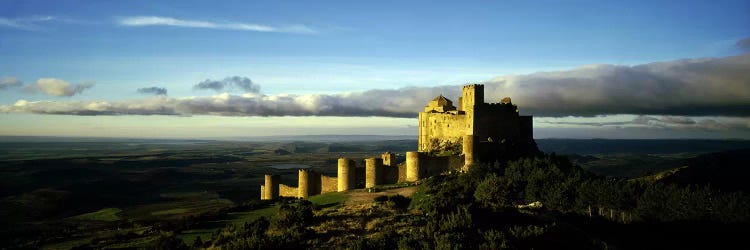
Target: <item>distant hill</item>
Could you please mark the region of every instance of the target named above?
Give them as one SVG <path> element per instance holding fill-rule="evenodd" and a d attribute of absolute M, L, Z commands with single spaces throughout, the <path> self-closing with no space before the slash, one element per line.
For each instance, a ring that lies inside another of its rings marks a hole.
<path fill-rule="evenodd" d="M 290 142 L 294 141 L 305 142 L 350 142 L 373 141 L 411 140 L 414 140 L 416 145 L 417 136 L 407 135 L 288 135 L 284 136 L 263 136 L 241 137 L 232 137 L 212 138 L 218 140 L 254 141 L 265 142 Z"/>
<path fill-rule="evenodd" d="M 576 154 L 616 154 L 620 153 L 637 154 L 667 154 L 691 152 L 714 152 L 750 148 L 750 140 L 719 140 L 697 139 L 535 139 L 536 143 L 541 150 L 546 153 L 553 153 L 565 155 Z"/>
<path fill-rule="evenodd" d="M 750 190 L 750 157 L 750 148 L 747 149 L 735 150 L 706 154 L 695 157 L 688 160 L 685 167 L 664 176 L 657 180 L 664 183 L 673 183 L 685 185 L 695 184 L 704 185 L 709 184 L 713 187 L 729 192 L 739 190 L 746 191 Z"/>

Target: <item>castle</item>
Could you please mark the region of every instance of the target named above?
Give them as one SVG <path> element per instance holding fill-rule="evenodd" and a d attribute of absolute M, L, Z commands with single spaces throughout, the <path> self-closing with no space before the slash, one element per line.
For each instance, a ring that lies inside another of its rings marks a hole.
<path fill-rule="evenodd" d="M 462 93 L 458 100 L 458 108 L 453 105 L 452 101 L 441 95 L 430 101 L 423 111 L 419 113 L 419 127 L 418 150 L 422 152 L 443 151 L 453 145 L 462 145 L 467 167 L 476 160 L 480 162 L 492 162 L 536 151 L 536 146 L 533 140 L 533 129 L 532 116 L 523 116 L 519 115 L 518 107 L 512 103 L 510 97 L 505 97 L 497 103 L 484 103 L 484 86 L 477 84 L 463 86 Z"/>
<path fill-rule="evenodd" d="M 479 84 L 463 85 L 462 94 L 458 101 L 458 107 L 453 106 L 453 102 L 441 95 L 430 101 L 423 111 L 419 113 L 419 126 L 418 151 L 405 152 L 406 161 L 396 165 L 396 155 L 388 151 L 379 158 L 366 158 L 363 167 L 357 167 L 354 160 L 346 158 L 339 158 L 337 176 L 333 177 L 320 174 L 310 170 L 300 169 L 298 173 L 298 187 L 292 187 L 280 183 L 280 175 L 265 175 L 265 184 L 261 186 L 261 199 L 272 199 L 280 196 L 304 198 L 314 195 L 331 192 L 340 192 L 362 187 L 369 188 L 379 185 L 406 181 L 410 182 L 454 170 L 466 170 L 476 162 L 492 162 L 516 158 L 538 152 L 533 136 L 532 116 L 521 116 L 516 105 L 512 104 L 509 97 L 504 98 L 497 103 L 484 103 L 484 86 Z"/>

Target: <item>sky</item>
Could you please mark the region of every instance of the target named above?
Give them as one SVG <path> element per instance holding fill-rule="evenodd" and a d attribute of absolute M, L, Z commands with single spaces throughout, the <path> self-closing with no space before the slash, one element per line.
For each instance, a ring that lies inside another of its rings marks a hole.
<path fill-rule="evenodd" d="M 63 1 L 0 0 L 0 135 L 190 138 L 224 138 L 276 135 L 339 134 L 417 135 L 417 113 L 434 96 L 442 94 L 456 101 L 462 84 L 484 83 L 488 103 L 509 95 L 524 115 L 534 115 L 535 138 L 750 138 L 750 1 L 294 1 Z"/>

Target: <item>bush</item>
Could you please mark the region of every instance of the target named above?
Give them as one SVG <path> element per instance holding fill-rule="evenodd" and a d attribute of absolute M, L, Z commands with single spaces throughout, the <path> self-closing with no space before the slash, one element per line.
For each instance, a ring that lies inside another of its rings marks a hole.
<path fill-rule="evenodd" d="M 477 202 L 484 207 L 495 209 L 502 209 L 512 207 L 515 200 L 515 196 L 516 192 L 510 180 L 494 174 L 491 174 L 478 184 L 474 196 Z"/>
<path fill-rule="evenodd" d="M 389 197 L 385 195 L 380 195 L 382 196 L 378 196 L 374 198 L 374 201 L 380 203 L 387 201 L 389 198 Z"/>
<path fill-rule="evenodd" d="M 588 174 L 579 167 L 573 165 L 565 158 L 552 155 L 543 158 L 523 159 L 510 162 L 505 170 L 505 176 L 512 183 L 518 187 L 518 197 L 524 199 L 526 203 L 540 201 L 548 207 L 562 211 L 571 211 L 575 206 L 575 198 L 578 188 L 583 180 L 591 178 L 591 174 Z"/>
<path fill-rule="evenodd" d="M 410 198 L 405 197 L 401 195 L 395 195 L 393 196 L 387 197 L 387 200 L 386 205 L 391 208 L 396 209 L 403 210 L 407 209 L 410 204 L 411 200 Z"/>
<path fill-rule="evenodd" d="M 490 229 L 482 234 L 483 239 L 483 243 L 479 245 L 479 249 L 493 249 L 491 250 L 500 249 L 513 249 L 510 242 L 504 232 L 495 230 L 496 229 Z"/>
<path fill-rule="evenodd" d="M 154 249 L 188 249 L 188 246 L 180 239 L 176 237 L 174 233 L 162 233 L 156 241 L 152 247 Z"/>
<path fill-rule="evenodd" d="M 427 179 L 424 183 L 420 185 L 419 195 L 424 198 L 419 199 L 413 204 L 415 209 L 421 210 L 430 216 L 443 215 L 457 210 L 460 206 L 473 203 L 475 188 L 479 179 L 474 178 L 470 175 L 464 174 L 452 174 L 444 176 L 438 176 Z"/>
<path fill-rule="evenodd" d="M 274 222 L 275 229 L 282 229 L 292 227 L 303 227 L 307 224 L 310 223 L 313 218 L 313 205 L 310 201 L 304 200 L 293 200 L 280 206 L 278 213 Z"/>

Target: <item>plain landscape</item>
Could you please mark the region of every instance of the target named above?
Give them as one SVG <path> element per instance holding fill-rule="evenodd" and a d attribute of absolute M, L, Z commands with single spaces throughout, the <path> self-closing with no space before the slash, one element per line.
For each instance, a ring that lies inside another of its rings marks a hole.
<path fill-rule="evenodd" d="M 417 140 L 405 138 L 379 141 L 368 141 L 346 136 L 319 136 L 294 141 L 287 138 L 261 138 L 266 141 L 177 140 L 82 138 L 5 137 L 0 145 L 0 179 L 3 225 L 3 246 L 56 249 L 91 246 L 99 248 L 147 247 L 159 240 L 166 231 L 189 246 L 199 237 L 205 241 L 227 226 L 251 223 L 262 216 L 271 218 L 279 207 L 259 200 L 264 173 L 280 174 L 284 183 L 296 185 L 297 169 L 306 168 L 336 176 L 336 159 L 346 156 L 360 161 L 386 151 L 399 152 L 414 150 Z M 539 148 L 546 153 L 564 156 L 583 169 L 597 175 L 626 179 L 651 178 L 658 174 L 666 175 L 657 178 L 685 184 L 713 184 L 729 191 L 747 190 L 740 178 L 747 177 L 747 155 L 750 142 L 742 140 L 610 140 L 536 139 Z M 374 196 L 400 194 L 410 198 L 417 188 L 404 184 L 385 188 L 377 195 L 361 192 L 324 194 L 310 199 L 321 214 L 358 213 L 359 209 L 330 210 L 347 206 L 371 206 Z M 684 174 L 691 168 L 707 167 L 707 162 L 726 164 L 715 168 L 727 171 L 724 175 L 709 177 Z M 336 246 L 342 242 L 324 241 L 311 244 L 318 247 Z M 403 154 L 397 154 L 397 161 L 403 161 Z M 357 234 L 369 235 L 366 229 Z M 336 223 L 346 224 L 346 218 Z"/>
<path fill-rule="evenodd" d="M 696 1 L 485 1 L 272 1 L 130 0 L 126 1 L 34 0 L 0 0 L 0 249 L 206 249 L 211 250 L 262 249 L 435 250 L 495 249 L 737 249 L 747 245 L 750 213 L 750 0 Z"/>

